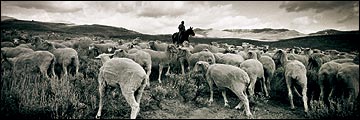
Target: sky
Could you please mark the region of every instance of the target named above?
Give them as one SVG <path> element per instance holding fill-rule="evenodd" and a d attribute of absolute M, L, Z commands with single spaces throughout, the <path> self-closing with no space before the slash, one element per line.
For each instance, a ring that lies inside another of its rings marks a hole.
<path fill-rule="evenodd" d="M 328 29 L 334 29 L 346 31 L 351 30 L 359 30 L 359 1 L 1 1 L 1 16 L 8 16 L 23 20 L 31 20 L 49 22 L 72 23 L 78 25 L 85 25 L 97 24 L 120 27 L 146 34 L 171 34 L 178 31 L 177 26 L 184 20 L 186 29 L 190 27 L 197 28 L 207 29 L 211 28 L 220 30 L 229 29 L 259 29 L 263 28 L 286 29 L 295 30 L 306 34 Z"/>

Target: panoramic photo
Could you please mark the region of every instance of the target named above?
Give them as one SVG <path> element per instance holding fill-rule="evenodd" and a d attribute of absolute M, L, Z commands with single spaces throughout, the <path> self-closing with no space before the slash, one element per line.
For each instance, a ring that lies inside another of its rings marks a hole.
<path fill-rule="evenodd" d="M 330 119 L 360 119 L 359 108 L 359 20 L 359 1 L 1 1 L 1 52 L 0 115 L 6 119 L 18 118 L 23 119 Z"/>

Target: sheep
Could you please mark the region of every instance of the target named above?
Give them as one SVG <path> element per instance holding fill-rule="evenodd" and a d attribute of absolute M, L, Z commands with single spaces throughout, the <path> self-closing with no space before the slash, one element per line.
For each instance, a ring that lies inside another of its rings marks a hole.
<path fill-rule="evenodd" d="M 181 48 L 186 49 L 187 49 L 191 52 L 192 52 L 194 48 L 192 47 L 194 46 L 190 45 L 191 44 L 187 41 L 184 41 Z"/>
<path fill-rule="evenodd" d="M 125 57 L 133 60 L 137 63 L 141 65 L 143 67 L 144 67 L 147 73 L 146 85 L 149 87 L 150 85 L 149 79 L 151 72 L 152 63 L 150 54 L 144 51 L 140 50 L 138 50 L 134 53 L 130 54 L 128 53 L 124 50 L 120 49 L 121 50 L 116 50 L 114 53 L 114 54 L 113 58 L 118 57 Z"/>
<path fill-rule="evenodd" d="M 270 93 L 271 89 L 270 84 L 270 82 L 274 74 L 276 68 L 274 60 L 271 57 L 267 56 L 260 56 L 260 58 L 258 58 L 258 59 L 263 66 L 264 71 L 264 75 L 265 79 L 266 82 L 262 84 L 265 84 L 267 89 L 267 93 Z M 263 87 L 262 91 L 266 93 L 265 89 Z"/>
<path fill-rule="evenodd" d="M 241 64 L 244 60 L 244 58 L 240 55 L 229 53 L 224 54 L 222 53 L 214 53 L 214 55 L 216 63 L 225 64 L 233 65 L 236 66 Z"/>
<path fill-rule="evenodd" d="M 254 94 L 254 90 L 257 79 L 260 78 L 262 79 L 262 85 L 264 89 L 266 97 L 270 96 L 269 95 L 267 91 L 267 86 L 265 85 L 266 81 L 265 80 L 264 71 L 262 63 L 255 58 L 256 59 L 248 59 L 244 61 L 239 65 L 238 66 L 242 69 L 249 75 L 250 79 L 250 85 L 248 87 L 249 95 L 251 98 Z M 253 52 L 250 54 L 255 54 L 256 57 L 256 54 L 257 53 Z"/>
<path fill-rule="evenodd" d="M 115 44 L 108 43 L 104 44 L 96 44 L 92 43 L 91 45 L 90 43 L 89 50 L 89 51 L 94 50 L 92 49 L 97 48 L 99 50 L 100 54 L 103 53 L 112 53 L 114 52 L 116 48 L 115 49 Z"/>
<path fill-rule="evenodd" d="M 62 67 L 62 71 L 61 72 L 63 77 L 59 77 L 59 78 L 63 78 L 67 76 L 68 75 L 68 71 L 67 69 L 68 67 L 73 68 L 69 66 L 72 66 L 75 67 L 75 71 L 74 76 L 78 75 L 79 64 L 79 60 L 77 51 L 72 48 L 58 48 L 56 49 L 52 43 L 47 41 L 46 41 L 42 43 L 36 48 L 39 50 L 46 50 L 50 52 L 55 55 L 56 59 L 56 64 L 58 64 Z"/>
<path fill-rule="evenodd" d="M 1 53 L 3 54 L 3 57 L 10 58 L 12 58 L 18 56 L 22 54 L 27 54 L 35 51 L 32 50 L 32 49 L 20 47 L 5 47 L 1 49 Z"/>
<path fill-rule="evenodd" d="M 30 44 L 32 43 L 28 43 L 24 44 L 21 44 L 16 47 L 28 48 L 31 49 L 35 49 L 33 45 Z"/>
<path fill-rule="evenodd" d="M 162 43 L 159 41 L 149 41 L 150 48 L 153 50 L 158 51 L 165 51 L 168 45 L 166 43 Z"/>
<path fill-rule="evenodd" d="M 201 51 L 205 49 L 208 49 L 210 52 L 215 53 L 224 53 L 226 50 L 223 48 L 219 48 L 213 45 L 203 44 L 199 44 L 195 45 L 193 50 L 192 53 L 196 53 Z"/>
<path fill-rule="evenodd" d="M 54 66 L 56 62 L 56 60 L 55 56 L 51 53 L 47 51 L 34 51 L 25 54 L 21 54 L 13 58 L 8 58 L 4 57 L 5 61 L 9 61 L 9 62 L 13 68 L 14 71 L 23 70 L 27 67 L 35 67 L 37 68 L 32 68 L 29 70 L 39 69 L 40 73 L 45 77 L 49 79 L 48 73 L 47 73 L 49 69 L 50 69 L 52 77 L 56 77 L 54 70 Z M 18 72 L 13 72 L 14 74 L 14 75 Z"/>
<path fill-rule="evenodd" d="M 126 100 L 127 102 L 131 107 L 131 113 L 130 118 L 134 120 L 137 116 L 140 110 L 140 103 L 143 92 L 146 85 L 145 84 L 145 80 L 147 76 L 144 69 L 137 63 L 132 60 L 128 58 L 112 58 L 104 63 L 100 69 L 98 78 L 99 86 L 99 93 L 100 99 L 99 104 L 99 108 L 95 118 L 99 119 L 101 117 L 101 113 L 103 106 L 103 100 L 105 96 L 105 92 L 106 86 L 116 86 L 121 88 L 122 94 Z M 137 92 L 136 98 L 135 96 L 135 92 Z"/>
<path fill-rule="evenodd" d="M 7 42 L 1 42 L 1 47 L 15 47 L 14 43 L 6 41 Z"/>
<path fill-rule="evenodd" d="M 112 58 L 109 58 L 114 56 L 114 54 L 109 54 L 104 53 L 100 54 L 96 57 L 94 58 L 101 59 L 103 65 L 106 61 L 107 61 L 111 59 Z"/>
<path fill-rule="evenodd" d="M 359 93 L 359 65 L 349 64 L 342 64 L 341 67 L 336 75 L 336 82 L 337 86 L 339 86 L 343 89 L 342 91 L 348 94 L 347 98 L 347 102 L 350 103 L 355 102 Z M 331 92 L 329 96 L 329 98 L 330 100 L 333 92 Z M 336 86 L 334 87 L 336 88 Z M 340 87 L 337 87 L 338 88 Z"/>
<path fill-rule="evenodd" d="M 214 64 L 210 65 L 208 62 L 202 61 L 198 61 L 195 66 L 194 68 L 194 72 L 197 73 L 202 73 L 205 77 L 210 89 L 210 98 L 208 102 L 211 104 L 213 101 L 213 84 L 214 84 L 222 90 L 222 95 L 224 99 L 224 106 L 229 106 L 228 101 L 226 97 L 226 91 L 223 89 L 227 88 L 234 92 L 241 101 L 240 102 L 235 108 L 236 109 L 240 109 L 244 104 L 245 106 L 246 116 L 252 116 L 251 112 L 250 111 L 249 101 L 245 92 L 246 92 L 247 85 L 250 83 L 250 79 L 247 73 L 243 70 L 237 67 L 231 65 L 221 64 Z"/>
<path fill-rule="evenodd" d="M 215 60 L 216 61 L 214 56 L 211 52 L 206 49 L 200 52 L 199 52 L 192 54 L 189 49 L 185 49 L 181 48 L 179 49 L 178 58 L 181 65 L 182 72 L 183 76 L 185 73 L 184 62 L 186 62 L 188 63 L 188 67 L 187 69 L 189 70 L 193 68 L 195 66 L 196 62 L 201 61 L 206 61 L 210 63 L 211 64 L 215 64 Z"/>
<path fill-rule="evenodd" d="M 288 60 L 286 51 L 281 50 L 277 50 L 273 57 L 275 63 L 279 62 L 282 67 L 283 65 L 285 72 L 285 78 L 288 92 L 289 102 L 290 100 L 291 109 L 295 109 L 295 107 L 293 103 L 293 97 L 291 88 L 293 87 L 296 90 L 295 86 L 293 86 L 293 82 L 294 82 L 300 85 L 302 89 L 302 98 L 304 106 L 304 110 L 307 114 L 308 110 L 307 97 L 307 81 L 306 70 L 307 72 L 305 65 L 300 62 L 297 60 Z"/>
<path fill-rule="evenodd" d="M 151 55 L 152 66 L 154 66 L 158 65 L 159 67 L 159 75 L 158 80 L 160 84 L 161 82 L 161 78 L 162 70 L 164 66 L 168 66 L 168 69 L 165 75 L 169 75 L 170 68 L 169 63 L 175 59 L 176 59 L 177 48 L 173 44 L 169 44 L 167 47 L 166 51 L 156 51 L 149 49 L 144 49 L 142 50 L 146 52 Z"/>

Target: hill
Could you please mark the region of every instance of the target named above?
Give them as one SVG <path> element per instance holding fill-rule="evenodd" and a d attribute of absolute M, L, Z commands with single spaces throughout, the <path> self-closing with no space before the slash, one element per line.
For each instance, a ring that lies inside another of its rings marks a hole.
<path fill-rule="evenodd" d="M 322 50 L 331 49 L 335 49 L 341 51 L 349 51 L 358 50 L 357 41 L 358 36 L 359 38 L 359 31 L 344 31 L 328 30 L 320 31 L 316 33 L 309 35 L 305 35 L 296 31 L 292 30 L 284 29 L 273 29 L 269 28 L 261 29 L 231 29 L 223 30 L 205 29 L 195 28 L 195 37 L 190 37 L 190 42 L 199 43 L 209 43 L 215 41 L 221 43 L 225 43 L 237 45 L 241 45 L 244 41 L 256 45 L 262 45 L 266 44 L 275 47 L 280 48 L 297 46 L 301 47 L 305 47 L 316 48 Z M 108 38 L 129 39 L 133 39 L 139 37 L 144 40 L 158 40 L 166 42 L 171 42 L 171 34 L 159 35 L 152 35 L 144 34 L 131 30 L 126 29 L 121 27 L 117 27 L 94 24 L 92 25 L 77 25 L 62 23 L 52 23 L 36 21 L 29 21 L 13 19 L 1 21 L 1 29 L 4 30 L 15 30 L 13 29 L 24 31 L 29 33 L 33 33 L 46 35 L 52 32 L 60 34 L 66 37 L 73 36 L 94 36 Z M 269 40 L 258 40 L 235 37 L 233 35 L 240 35 L 237 33 L 248 33 L 255 36 L 256 35 L 267 38 L 274 38 L 270 35 L 278 36 L 282 34 L 285 39 L 273 41 Z M 300 37 L 290 38 L 286 38 L 286 36 L 302 36 Z M 224 37 L 211 37 L 217 34 L 213 34 L 215 33 Z M 1 17 L 5 19 L 7 17 Z"/>

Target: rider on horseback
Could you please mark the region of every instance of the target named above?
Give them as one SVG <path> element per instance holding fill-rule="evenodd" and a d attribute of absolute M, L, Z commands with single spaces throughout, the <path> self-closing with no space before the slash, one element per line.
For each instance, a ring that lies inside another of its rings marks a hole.
<path fill-rule="evenodd" d="M 181 24 L 178 26 L 179 32 L 178 36 L 178 40 L 180 40 L 182 36 L 185 31 L 184 21 L 181 21 Z"/>

